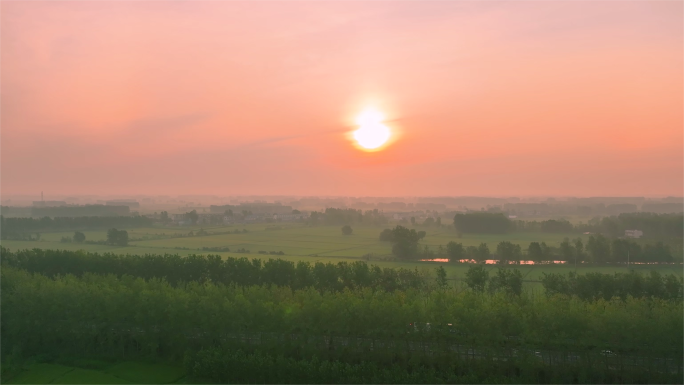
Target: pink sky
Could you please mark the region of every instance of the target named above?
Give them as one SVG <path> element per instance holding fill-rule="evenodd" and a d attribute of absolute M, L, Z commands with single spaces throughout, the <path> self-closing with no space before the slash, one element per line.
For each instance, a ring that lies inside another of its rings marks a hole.
<path fill-rule="evenodd" d="M 331 195 L 646 196 L 683 195 L 684 27 L 682 2 L 373 2 L 84 2 L 1 2 L 1 193 L 6 194 L 192 194 Z M 382 152 L 362 153 L 346 139 L 357 114 L 371 104 L 385 113 L 397 139 Z"/>

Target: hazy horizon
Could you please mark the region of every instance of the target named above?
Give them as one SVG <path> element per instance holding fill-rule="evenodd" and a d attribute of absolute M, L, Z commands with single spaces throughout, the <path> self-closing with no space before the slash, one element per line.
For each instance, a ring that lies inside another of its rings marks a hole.
<path fill-rule="evenodd" d="M 684 104 L 684 30 L 682 2 L 553 2 L 249 2 L 2 2 L 0 45 L 2 71 L 0 192 L 5 196 L 24 194 L 121 196 L 126 195 L 458 196 L 523 197 L 684 196 L 683 108 Z M 370 106 L 381 111 L 393 133 L 392 142 L 380 152 L 362 152 L 348 139 L 357 115 Z"/>

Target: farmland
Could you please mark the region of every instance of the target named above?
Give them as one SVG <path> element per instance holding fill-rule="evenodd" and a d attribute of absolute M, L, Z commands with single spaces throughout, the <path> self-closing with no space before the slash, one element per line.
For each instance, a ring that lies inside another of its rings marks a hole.
<path fill-rule="evenodd" d="M 127 229 L 131 240 L 126 247 L 98 244 L 61 243 L 60 238 L 71 236 L 74 232 L 60 232 L 42 233 L 39 241 L 21 241 L 3 240 L 2 245 L 12 250 L 36 248 L 47 249 L 82 250 L 93 252 L 110 252 L 120 254 L 155 254 L 172 253 L 184 256 L 191 254 L 215 254 L 225 256 L 267 259 L 273 256 L 259 254 L 258 251 L 281 251 L 286 255 L 278 255 L 278 258 L 292 261 L 325 262 L 353 261 L 362 259 L 364 255 L 371 254 L 370 262 L 385 267 L 396 267 L 424 269 L 434 269 L 438 263 L 415 261 L 391 261 L 391 247 L 389 243 L 379 241 L 378 235 L 384 227 L 368 226 L 355 226 L 353 234 L 349 236 L 343 235 L 338 226 L 307 227 L 301 224 L 250 224 L 242 226 L 180 227 L 156 227 Z M 578 234 L 563 234 L 523 232 L 492 235 L 488 234 L 465 234 L 460 236 L 452 228 L 424 228 L 427 234 L 420 246 L 426 245 L 433 251 L 451 241 L 457 241 L 466 246 L 477 246 L 484 241 L 493 250 L 499 241 L 510 241 L 526 249 L 530 242 L 545 242 L 550 246 L 558 246 L 565 237 L 576 238 Z M 573 265 L 558 265 L 528 266 L 516 266 L 523 273 L 526 281 L 535 281 L 541 278 L 543 271 L 566 273 L 575 269 Z M 664 265 L 633 265 L 629 267 L 638 271 L 656 270 L 664 274 L 682 275 L 681 265 L 668 266 Z M 449 279 L 461 280 L 469 266 L 462 264 L 438 264 L 445 267 Z M 579 264 L 578 268 L 582 273 L 593 271 L 607 273 L 627 270 L 620 266 L 583 266 Z M 84 231 L 87 241 L 105 241 L 106 231 Z M 229 247 L 231 252 L 201 251 L 204 247 L 213 248 Z M 249 250 L 249 254 L 234 252 L 241 248 Z M 195 235 L 202 230 L 206 231 L 209 235 Z M 587 236 L 579 235 L 586 242 Z M 194 235 L 188 236 L 191 231 Z"/>
<path fill-rule="evenodd" d="M 681 349 L 669 342 L 678 338 L 681 328 L 681 281 L 664 275 L 683 276 L 681 265 L 614 265 L 565 264 L 515 265 L 521 275 L 518 292 L 507 291 L 497 277 L 512 270 L 485 265 L 490 271 L 486 292 L 476 290 L 464 277 L 473 264 L 395 259 L 389 242 L 379 240 L 382 230 L 391 226 L 354 225 L 352 235 L 343 235 L 340 226 L 309 226 L 299 223 L 264 223 L 230 226 L 176 227 L 172 226 L 127 227 L 128 246 L 111 245 L 106 228 L 84 230 L 85 243 L 72 242 L 73 231 L 44 231 L 25 240 L 3 240 L 3 281 L 3 314 L 9 337 L 5 341 L 5 383 L 118 383 L 259 382 L 332 383 L 341 378 L 348 383 L 414 383 L 597 382 L 644 381 L 647 377 L 664 383 L 679 382 Z M 505 240 L 526 250 L 531 241 L 558 247 L 565 238 L 580 238 L 586 243 L 590 237 L 576 233 L 512 232 L 504 234 L 459 234 L 450 226 L 421 226 L 415 229 L 427 233 L 419 242 L 419 251 L 427 247 L 440 259 L 451 240 L 467 247 L 487 243 L 492 250 Z M 591 286 L 588 298 L 581 297 L 582 290 L 564 295 L 552 295 L 543 273 L 566 274 L 576 270 L 580 275 L 596 271 L 608 277 L 633 270 L 649 278 L 651 270 L 662 274 L 660 289 L 638 283 L 618 284 L 607 294 Z M 442 322 L 434 330 L 413 328 L 407 335 L 407 324 L 416 321 Z M 437 266 L 445 268 L 447 282 L 439 286 Z M 185 258 L 194 254 L 221 256 Z M 12 250 L 43 249 L 13 254 Z M 633 327 L 650 333 L 632 333 Z"/>

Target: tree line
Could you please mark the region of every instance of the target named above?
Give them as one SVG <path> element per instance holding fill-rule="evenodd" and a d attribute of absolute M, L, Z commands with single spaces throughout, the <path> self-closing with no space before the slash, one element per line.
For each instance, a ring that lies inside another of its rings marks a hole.
<path fill-rule="evenodd" d="M 644 232 L 644 237 L 651 238 L 682 238 L 684 231 L 684 214 L 660 214 L 643 212 L 637 213 L 625 213 L 618 215 L 592 219 L 587 223 L 573 224 L 566 220 L 525 221 L 521 220 L 511 220 L 505 213 L 475 212 L 469 213 L 457 213 L 454 217 L 454 226 L 460 233 L 502 234 L 509 232 L 538 232 L 561 233 L 583 233 L 587 232 L 598 233 L 613 237 L 624 236 L 625 230 L 640 230 Z"/>
<path fill-rule="evenodd" d="M 0 215 L 0 225 L 2 229 L 1 235 L 3 239 L 21 239 L 27 235 L 38 232 L 55 231 L 61 231 L 126 227 L 130 228 L 135 227 L 145 227 L 152 226 L 153 220 L 145 216 L 103 216 L 81 217 L 73 217 L 13 218 L 6 218 Z"/>
<path fill-rule="evenodd" d="M 669 300 L 681 301 L 684 281 L 672 274 L 664 276 L 656 271 L 652 271 L 646 276 L 632 271 L 628 273 L 605 274 L 597 273 L 578 274 L 572 271 L 566 275 L 555 273 L 543 273 L 542 283 L 547 295 L 560 294 L 570 296 L 575 296 L 583 300 L 611 299 L 617 297 L 624 299 L 630 296 L 636 298 L 648 297 Z"/>
<path fill-rule="evenodd" d="M 485 371 L 481 371 L 476 375 L 471 374 L 453 364 L 452 367 L 441 367 L 435 368 L 431 365 L 423 365 L 419 362 L 394 363 L 384 365 L 368 361 L 346 362 L 342 360 L 327 360 L 314 356 L 310 358 L 293 358 L 289 356 L 268 354 L 261 351 L 248 352 L 241 350 L 220 349 L 215 347 L 188 354 L 185 358 L 184 363 L 190 378 L 218 384 L 223 383 L 268 384 L 272 383 L 313 384 L 389 384 L 486 383 L 486 380 L 496 378 L 500 382 L 506 383 L 505 376 L 491 376 L 491 366 L 488 375 L 482 376 Z"/>
<path fill-rule="evenodd" d="M 245 286 L 268 285 L 288 287 L 294 290 L 312 287 L 321 292 L 329 291 L 336 292 L 366 288 L 391 292 L 395 291 L 445 289 L 449 286 L 444 268 L 440 266 L 435 273 L 401 268 L 383 268 L 360 261 L 353 262 L 325 263 L 293 262 L 280 259 L 270 259 L 266 260 L 228 257 L 224 259 L 216 255 L 193 255 L 182 257 L 176 254 L 152 255 L 122 255 L 110 253 L 101 254 L 76 251 L 35 249 L 12 252 L 5 248 L 0 248 L 0 261 L 3 266 L 9 266 L 44 275 L 52 278 L 69 274 L 80 277 L 88 273 L 107 275 L 140 277 L 146 280 L 163 279 L 175 287 L 191 282 Z M 584 275 L 573 273 L 566 275 L 545 273 L 542 282 L 547 295 L 560 294 L 575 295 L 584 300 L 636 297 L 655 297 L 670 300 L 681 300 L 684 281 L 672 274 L 665 276 L 653 271 L 646 277 L 633 271 L 627 274 L 621 273 L 614 274 L 588 273 Z M 500 268 L 493 274 L 482 264 L 470 266 L 463 282 L 473 291 L 493 293 L 500 291 L 517 296 L 522 294 L 523 275 L 518 269 Z"/>
<path fill-rule="evenodd" d="M 189 350 L 219 344 L 226 336 L 241 332 L 296 333 L 305 336 L 352 337 L 461 344 L 471 348 L 494 349 L 533 347 L 581 353 L 609 349 L 615 352 L 662 356 L 681 361 L 683 331 L 682 302 L 648 298 L 584 301 L 579 298 L 559 295 L 541 296 L 513 296 L 501 290 L 493 293 L 442 289 L 385 291 L 366 288 L 338 291 L 320 291 L 312 287 L 295 290 L 286 286 L 239 286 L 208 282 L 189 282 L 174 287 L 166 280 L 86 273 L 79 277 L 72 275 L 46 276 L 4 265 L 1 272 L 3 356 L 16 349 L 24 354 L 65 354 L 69 350 L 88 355 L 105 354 L 123 356 L 136 354 L 148 357 L 181 357 Z M 411 323 L 432 323 L 432 328 L 412 332 Z M 449 323 L 451 328 L 438 328 Z"/>
<path fill-rule="evenodd" d="M 461 243 L 451 240 L 445 247 L 439 246 L 437 252 L 431 250 L 426 246 L 422 251 L 419 246 L 419 241 L 425 237 L 426 233 L 398 225 L 393 229 L 385 229 L 379 234 L 379 241 L 392 242 L 392 252 L 395 257 L 402 260 L 440 258 L 446 258 L 454 262 L 469 260 L 482 263 L 490 259 L 497 259 L 501 264 L 518 263 L 524 258 L 539 263 L 554 261 L 563 261 L 567 263 L 584 262 L 597 264 L 610 263 L 669 263 L 682 261 L 682 255 L 675 256 L 670 246 L 660 241 L 643 245 L 639 242 L 633 240 L 617 238 L 610 239 L 600 234 L 591 235 L 585 245 L 581 238 L 571 240 L 567 238 L 557 247 L 550 246 L 543 242 L 531 242 L 524 250 L 521 245 L 506 241 L 499 242 L 493 253 L 486 242 L 476 246 L 465 246 Z"/>
<path fill-rule="evenodd" d="M 331 208 L 326 208 L 324 212 L 319 212 L 315 211 L 311 212 L 307 222 L 310 225 L 352 225 L 356 224 L 377 225 L 387 224 L 390 220 L 385 216 L 383 212 L 377 209 L 362 211 L 364 210 Z"/>
<path fill-rule="evenodd" d="M 540 263 L 555 261 L 563 261 L 567 263 L 583 262 L 596 264 L 615 263 L 670 263 L 683 261 L 681 255 L 675 256 L 670 246 L 660 241 L 653 244 L 641 244 L 635 241 L 626 239 L 610 239 L 599 234 L 590 236 L 585 244 L 581 238 L 572 239 L 566 238 L 560 243 L 559 247 L 550 246 L 543 242 L 531 242 L 524 250 L 522 246 L 508 241 L 498 242 L 494 253 L 485 242 L 477 246 L 464 246 L 460 243 L 451 240 L 446 246 L 444 256 L 455 262 L 462 260 L 472 260 L 476 262 L 483 262 L 490 259 L 497 259 L 501 264 L 518 263 L 524 259 Z"/>
<path fill-rule="evenodd" d="M 628 273 L 622 273 L 606 274 L 594 272 L 583 274 L 571 272 L 566 275 L 558 273 L 544 273 L 541 282 L 547 296 L 562 295 L 588 301 L 594 301 L 599 299 L 610 300 L 617 298 L 625 300 L 629 297 L 638 298 L 656 298 L 674 301 L 683 301 L 684 279 L 676 277 L 674 274 L 662 275 L 656 271 L 652 271 L 647 275 L 643 275 L 634 271 Z M 478 292 L 490 292 L 503 291 L 509 294 L 519 296 L 522 292 L 523 275 L 519 270 L 498 268 L 496 273 L 490 276 L 490 270 L 481 265 L 470 266 L 464 281 L 471 290 Z"/>
<path fill-rule="evenodd" d="M 368 288 L 392 292 L 398 290 L 417 289 L 424 288 L 429 278 L 427 274 L 418 270 L 385 268 L 359 261 L 351 262 L 327 263 L 317 262 L 313 264 L 302 261 L 296 263 L 280 259 L 270 259 L 266 260 L 229 257 L 223 259 L 217 255 L 193 255 L 182 257 L 176 254 L 152 255 L 119 255 L 111 253 L 98 254 L 81 251 L 51 250 L 34 249 L 12 252 L 5 248 L 0 248 L 0 259 L 3 265 L 15 267 L 52 277 L 68 274 L 81 276 L 87 273 L 112 274 L 118 277 L 127 276 L 141 277 L 146 280 L 163 278 L 173 286 L 188 282 L 235 284 L 240 286 L 263 285 L 273 285 L 290 287 L 294 290 L 313 286 L 316 290 L 341 292 L 347 289 Z"/>

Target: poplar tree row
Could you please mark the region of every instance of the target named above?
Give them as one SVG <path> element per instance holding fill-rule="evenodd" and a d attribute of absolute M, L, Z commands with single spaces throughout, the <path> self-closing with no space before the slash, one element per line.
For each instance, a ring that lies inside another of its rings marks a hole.
<path fill-rule="evenodd" d="M 3 352 L 14 347 L 33 353 L 61 352 L 69 348 L 80 354 L 105 354 L 135 351 L 144 355 L 181 355 L 192 346 L 192 338 L 199 337 L 212 343 L 235 333 L 251 332 L 358 337 L 397 340 L 413 339 L 487 347 L 530 346 L 541 348 L 576 351 L 609 349 L 616 352 L 633 352 L 682 359 L 683 322 L 681 301 L 667 301 L 654 298 L 635 298 L 587 301 L 565 296 L 513 296 L 503 292 L 487 293 L 447 290 L 397 290 L 392 293 L 368 288 L 335 292 L 322 292 L 313 288 L 293 290 L 289 287 L 261 286 L 240 286 L 193 282 L 174 287 L 165 280 L 85 273 L 80 277 L 69 275 L 50 278 L 3 265 L 1 283 Z M 433 327 L 415 329 L 408 325 L 416 323 Z"/>
<path fill-rule="evenodd" d="M 0 259 L 4 265 L 12 266 L 51 277 L 67 274 L 81 276 L 85 273 L 110 274 L 120 277 L 127 275 L 146 279 L 163 278 L 174 287 L 183 282 L 209 282 L 244 286 L 259 285 L 270 285 L 285 286 L 294 290 L 303 288 L 312 287 L 322 291 L 342 291 L 346 289 L 367 288 L 379 289 L 390 291 L 422 288 L 429 283 L 430 275 L 417 270 L 385 268 L 359 261 L 354 262 L 324 263 L 294 262 L 281 259 L 270 259 L 266 260 L 228 257 L 223 259 L 218 255 L 193 255 L 182 257 L 176 254 L 152 255 L 120 255 L 109 253 L 100 254 L 81 251 L 51 250 L 35 249 L 12 252 L 5 248 L 0 248 Z"/>

